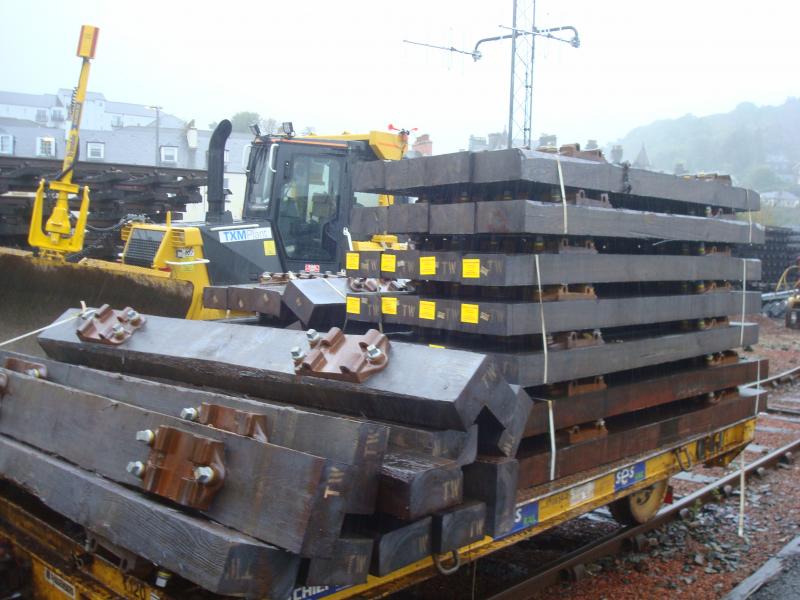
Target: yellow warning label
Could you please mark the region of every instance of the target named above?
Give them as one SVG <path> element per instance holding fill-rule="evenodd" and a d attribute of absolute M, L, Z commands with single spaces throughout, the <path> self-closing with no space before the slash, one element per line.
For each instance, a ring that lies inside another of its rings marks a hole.
<path fill-rule="evenodd" d="M 471 278 L 480 278 L 480 259 L 462 259 L 462 276 L 464 279 Z"/>
<path fill-rule="evenodd" d="M 348 252 L 346 255 L 346 270 L 359 270 L 360 257 L 358 252 Z"/>
<path fill-rule="evenodd" d="M 436 275 L 436 260 L 435 256 L 424 256 L 419 259 L 420 270 L 420 275 Z"/>
<path fill-rule="evenodd" d="M 419 300 L 419 318 L 429 320 L 435 320 L 436 316 L 436 303 L 432 301 Z"/>
<path fill-rule="evenodd" d="M 392 315 L 396 315 L 397 311 L 398 299 L 395 297 L 381 297 L 381 309 L 383 314 Z"/>
<path fill-rule="evenodd" d="M 272 256 L 276 255 L 276 246 L 274 240 L 270 239 L 270 240 L 263 240 L 264 256 Z"/>
<path fill-rule="evenodd" d="M 461 322 L 466 323 L 477 324 L 479 319 L 479 304 L 461 304 Z"/>
<path fill-rule="evenodd" d="M 381 271 L 386 272 L 390 272 L 394 273 L 396 269 L 396 255 L 392 254 L 382 254 L 381 257 L 381 264 L 380 262 Z"/>
<path fill-rule="evenodd" d="M 348 296 L 346 300 L 346 309 L 347 313 L 356 315 L 360 314 L 360 307 L 361 305 L 360 298 L 352 296 Z"/>

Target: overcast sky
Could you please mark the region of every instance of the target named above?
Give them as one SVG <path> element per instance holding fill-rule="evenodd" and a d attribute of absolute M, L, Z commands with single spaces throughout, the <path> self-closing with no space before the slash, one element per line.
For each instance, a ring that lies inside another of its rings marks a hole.
<path fill-rule="evenodd" d="M 436 153 L 465 148 L 469 135 L 501 130 L 507 121 L 510 54 L 510 41 L 483 45 L 483 59 L 404 44 L 403 38 L 471 50 L 478 38 L 501 34 L 500 25 L 511 25 L 511 0 L 298 1 L 294 2 L 228 0 L 219 2 L 69 0 L 0 0 L 0 89 L 33 93 L 53 93 L 60 87 L 74 87 L 80 66 L 74 52 L 81 23 L 99 25 L 101 32 L 89 87 L 111 100 L 162 105 L 164 110 L 204 126 L 241 110 L 251 110 L 321 132 L 358 131 L 384 128 L 389 122 L 432 134 Z M 537 43 L 534 89 L 534 133 L 557 133 L 560 143 L 597 138 L 602 143 L 612 142 L 634 127 L 658 119 L 729 111 L 742 101 L 775 105 L 798 93 L 800 77 L 800 4 L 786 0 L 735 1 L 537 0 L 537 26 L 573 25 L 580 31 L 581 48 L 546 40 Z"/>

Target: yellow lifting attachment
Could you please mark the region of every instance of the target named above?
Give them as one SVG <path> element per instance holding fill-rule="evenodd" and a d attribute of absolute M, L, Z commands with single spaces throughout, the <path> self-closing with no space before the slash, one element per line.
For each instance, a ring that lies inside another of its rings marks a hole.
<path fill-rule="evenodd" d="M 85 230 L 89 209 L 89 189 L 72 183 L 72 175 L 79 149 L 79 127 L 88 84 L 90 61 L 94 57 L 99 31 L 97 27 L 83 25 L 81 31 L 76 55 L 82 58 L 82 65 L 78 85 L 75 89 L 70 112 L 71 125 L 67 136 L 65 154 L 61 172 L 57 178 L 51 181 L 41 180 L 35 198 L 28 239 L 28 243 L 33 247 L 38 248 L 41 256 L 63 261 L 66 255 L 80 251 L 83 247 Z M 70 221 L 69 196 L 81 194 L 81 201 L 76 224 L 73 229 Z M 56 194 L 56 205 L 42 229 L 45 196 L 51 192 Z"/>

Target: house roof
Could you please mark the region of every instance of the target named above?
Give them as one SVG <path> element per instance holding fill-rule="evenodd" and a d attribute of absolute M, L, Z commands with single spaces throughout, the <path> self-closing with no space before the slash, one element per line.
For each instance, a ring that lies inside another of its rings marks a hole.
<path fill-rule="evenodd" d="M 6 104 L 22 106 L 27 106 L 39 108 L 48 108 L 60 105 L 57 96 L 53 94 L 31 94 L 7 91 L 0 91 L 0 104 Z"/>

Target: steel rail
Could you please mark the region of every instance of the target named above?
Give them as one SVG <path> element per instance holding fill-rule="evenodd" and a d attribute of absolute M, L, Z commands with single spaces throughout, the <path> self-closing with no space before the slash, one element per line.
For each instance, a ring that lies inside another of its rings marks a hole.
<path fill-rule="evenodd" d="M 760 381 L 749 382 L 741 387 L 750 388 L 757 387 L 762 390 L 765 385 L 769 386 L 773 389 L 779 385 L 789 382 L 800 376 L 800 367 L 795 367 L 772 376 Z M 773 406 L 769 406 L 769 400 L 763 409 L 768 413 L 782 414 L 795 417 L 800 416 L 800 411 L 789 408 Z"/>
<path fill-rule="evenodd" d="M 623 528 L 599 539 L 562 557 L 531 577 L 492 596 L 487 600 L 516 600 L 529 597 L 547 587 L 563 580 L 565 575 L 573 574 L 588 562 L 607 556 L 617 554 L 630 547 L 641 542 L 641 536 L 669 522 L 681 517 L 698 502 L 705 503 L 717 495 L 718 491 L 738 481 L 742 470 L 738 470 L 709 484 L 662 510 L 651 520 L 643 524 Z M 744 471 L 746 475 L 782 461 L 787 463 L 792 461 L 792 453 L 800 448 L 800 438 L 745 466 Z"/>

